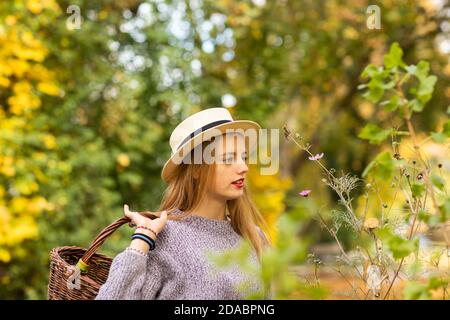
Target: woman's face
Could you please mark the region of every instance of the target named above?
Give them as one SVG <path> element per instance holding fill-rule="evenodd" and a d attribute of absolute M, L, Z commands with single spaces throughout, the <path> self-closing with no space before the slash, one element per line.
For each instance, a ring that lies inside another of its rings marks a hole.
<path fill-rule="evenodd" d="M 243 195 L 245 178 L 248 171 L 248 167 L 246 163 L 247 158 L 247 154 L 243 136 L 234 132 L 233 134 L 225 134 L 215 139 L 213 143 L 215 143 L 215 157 L 216 163 L 214 184 L 209 191 L 210 195 L 220 198 L 222 200 L 230 200 L 235 199 Z"/>

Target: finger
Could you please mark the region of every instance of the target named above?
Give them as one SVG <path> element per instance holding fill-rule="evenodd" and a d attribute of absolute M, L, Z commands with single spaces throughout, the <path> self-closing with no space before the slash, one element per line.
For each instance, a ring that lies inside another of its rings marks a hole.
<path fill-rule="evenodd" d="M 165 210 L 161 212 L 160 217 L 162 220 L 166 221 L 167 219 L 167 211 Z"/>
<path fill-rule="evenodd" d="M 126 205 L 125 204 L 124 209 L 125 216 L 131 219 L 133 219 L 133 218 L 136 214 L 136 212 L 130 211 L 128 205 Z"/>
<path fill-rule="evenodd" d="M 124 207 L 124 212 L 125 216 L 129 217 L 129 212 L 130 214 L 129 209 L 129 208 L 127 204 L 125 204 Z"/>

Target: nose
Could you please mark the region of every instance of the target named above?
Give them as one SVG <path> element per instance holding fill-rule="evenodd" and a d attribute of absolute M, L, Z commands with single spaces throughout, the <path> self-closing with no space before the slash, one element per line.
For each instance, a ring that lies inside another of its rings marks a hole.
<path fill-rule="evenodd" d="M 246 163 L 244 162 L 246 161 L 240 161 L 236 164 L 237 166 L 238 174 L 243 174 L 247 173 L 249 169 Z"/>

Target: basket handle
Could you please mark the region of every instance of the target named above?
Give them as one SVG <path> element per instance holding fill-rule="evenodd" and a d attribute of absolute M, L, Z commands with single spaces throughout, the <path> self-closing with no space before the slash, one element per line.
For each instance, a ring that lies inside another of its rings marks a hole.
<path fill-rule="evenodd" d="M 120 227 L 125 224 L 131 222 L 131 219 L 125 216 L 115 221 L 102 230 L 92 242 L 90 246 L 85 253 L 82 258 L 78 261 L 77 265 L 82 272 L 87 272 L 89 266 L 89 262 L 91 258 L 105 241 L 106 239 Z M 138 213 L 148 218 L 153 219 L 159 218 L 160 217 L 149 211 L 143 211 Z"/>

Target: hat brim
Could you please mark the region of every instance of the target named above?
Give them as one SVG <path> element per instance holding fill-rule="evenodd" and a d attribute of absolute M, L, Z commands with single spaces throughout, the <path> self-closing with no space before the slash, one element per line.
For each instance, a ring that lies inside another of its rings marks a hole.
<path fill-rule="evenodd" d="M 259 130 L 262 127 L 257 123 L 252 121 L 246 120 L 237 120 L 231 122 L 225 123 L 214 127 L 204 131 L 198 134 L 189 140 L 184 143 L 166 162 L 162 170 L 161 175 L 162 179 L 166 182 L 172 173 L 178 166 L 179 164 L 175 163 L 174 159 L 179 157 L 183 155 L 186 155 L 196 147 L 206 140 L 208 140 L 215 136 L 218 136 L 225 133 L 230 129 L 241 129 L 245 131 L 249 129 L 255 129 L 256 135 L 256 139 L 253 143 L 249 144 L 249 139 L 246 139 L 246 145 L 249 149 L 249 153 L 251 153 L 257 145 L 257 142 L 259 138 Z"/>

